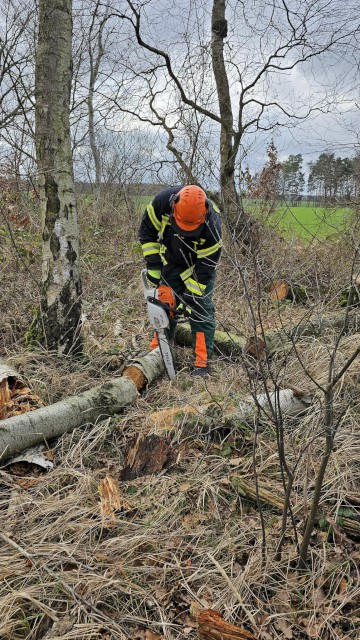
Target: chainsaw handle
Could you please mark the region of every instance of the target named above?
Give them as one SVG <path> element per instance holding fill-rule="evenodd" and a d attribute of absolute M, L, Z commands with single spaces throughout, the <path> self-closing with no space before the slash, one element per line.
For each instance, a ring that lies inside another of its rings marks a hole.
<path fill-rule="evenodd" d="M 147 300 L 153 304 L 162 308 L 167 312 L 176 315 L 181 316 L 182 312 L 175 309 L 168 304 L 164 302 L 163 302 L 154 296 L 147 296 Z"/>
<path fill-rule="evenodd" d="M 155 297 L 156 288 L 152 285 L 150 285 L 147 279 L 147 271 L 148 270 L 144 269 L 141 272 L 141 276 L 144 294 L 145 300 L 147 300 L 150 296 Z"/>

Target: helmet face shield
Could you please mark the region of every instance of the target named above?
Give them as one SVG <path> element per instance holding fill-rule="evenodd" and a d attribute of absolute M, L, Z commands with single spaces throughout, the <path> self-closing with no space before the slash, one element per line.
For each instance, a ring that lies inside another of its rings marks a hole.
<path fill-rule="evenodd" d="M 180 190 L 173 198 L 173 205 L 172 226 L 179 234 L 195 236 L 200 234 L 205 222 L 206 215 L 208 211 L 208 201 L 205 193 L 201 188 L 194 185 L 187 185 Z"/>

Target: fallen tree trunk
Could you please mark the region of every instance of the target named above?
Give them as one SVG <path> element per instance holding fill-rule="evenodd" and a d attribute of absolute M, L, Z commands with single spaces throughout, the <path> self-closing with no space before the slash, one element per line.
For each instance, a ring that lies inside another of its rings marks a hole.
<path fill-rule="evenodd" d="M 223 403 L 209 403 L 199 406 L 189 405 L 181 406 L 150 413 L 147 418 L 147 424 L 166 430 L 176 428 L 190 416 L 198 416 L 200 423 L 210 422 L 215 419 L 217 428 L 222 427 L 225 422 L 251 422 L 258 411 L 268 415 L 272 411 L 285 416 L 294 417 L 309 409 L 313 401 L 313 396 L 308 392 L 295 389 L 284 389 L 277 392 L 259 394 L 255 397 L 249 395 L 239 402 L 234 401 Z M 216 408 L 216 417 L 212 412 Z"/>
<path fill-rule="evenodd" d="M 244 347 L 244 351 L 255 357 L 262 357 L 266 351 L 269 356 L 273 355 L 278 351 L 284 350 L 288 351 L 300 338 L 308 336 L 318 337 L 330 330 L 341 331 L 345 328 L 346 331 L 355 333 L 359 331 L 360 314 L 358 310 L 353 310 L 347 314 L 347 318 L 344 312 L 325 315 L 312 316 L 304 319 L 298 323 L 283 327 L 277 330 L 266 331 L 263 335 L 254 335 L 249 338 Z"/>
<path fill-rule="evenodd" d="M 284 510 L 284 502 L 279 495 L 282 490 L 268 484 L 258 483 L 258 492 L 254 483 L 247 480 L 240 476 L 234 475 L 231 478 L 231 483 L 237 492 L 246 499 L 252 502 L 257 502 L 257 495 L 262 503 L 275 508 L 281 512 Z M 355 508 L 353 516 L 339 516 L 337 524 L 349 536 L 360 539 L 360 517 Z M 299 503 L 292 509 L 295 515 L 302 510 L 303 504 Z M 329 525 L 331 526 L 331 519 L 328 519 Z M 326 514 L 323 519 L 327 519 Z"/>
<path fill-rule="evenodd" d="M 267 331 L 262 335 L 258 334 L 246 337 L 223 331 L 215 331 L 214 342 L 214 348 L 218 353 L 232 357 L 239 356 L 244 353 L 257 357 L 263 356 L 266 351 L 270 356 L 283 348 L 287 350 L 292 347 L 292 341 L 297 342 L 301 337 L 312 336 L 317 337 L 330 330 L 341 331 L 345 326 L 346 332 L 358 333 L 360 326 L 360 313 L 358 309 L 352 309 L 347 315 L 343 312 L 339 312 L 315 316 L 313 313 L 296 324 L 285 326 L 279 329 Z M 179 323 L 176 330 L 175 339 L 176 343 L 183 346 L 192 346 L 191 326 L 187 323 Z"/>
<path fill-rule="evenodd" d="M 214 338 L 214 349 L 221 354 L 234 357 L 242 354 L 247 344 L 247 338 L 233 334 L 234 333 L 220 331 L 216 330 Z M 179 323 L 176 328 L 175 339 L 176 343 L 182 346 L 192 346 L 192 339 L 190 325 L 187 323 Z"/>
<path fill-rule="evenodd" d="M 155 349 L 145 356 L 135 361 L 123 372 L 123 376 L 115 380 L 104 384 L 96 388 L 48 406 L 0 421 L 0 461 L 6 460 L 21 451 L 40 443 L 46 442 L 76 428 L 101 420 L 120 412 L 123 408 L 136 400 L 139 390 L 159 377 L 164 370 L 163 363 L 159 349 Z"/>

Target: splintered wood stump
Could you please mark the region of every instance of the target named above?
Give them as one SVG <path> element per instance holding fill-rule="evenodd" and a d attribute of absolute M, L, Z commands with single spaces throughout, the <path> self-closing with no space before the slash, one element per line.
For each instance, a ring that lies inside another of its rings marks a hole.
<path fill-rule="evenodd" d="M 196 614 L 196 618 L 198 625 L 198 629 L 199 637 L 205 640 L 257 640 L 257 638 L 250 632 L 224 620 L 224 619 L 218 611 L 211 609 L 204 609 L 206 610 L 201 610 Z"/>
<path fill-rule="evenodd" d="M 117 524 L 116 512 L 129 509 L 130 505 L 121 495 L 121 493 L 118 481 L 108 473 L 105 478 L 101 480 L 99 485 L 100 505 L 100 511 L 104 528 L 111 528 Z"/>
<path fill-rule="evenodd" d="M 125 456 L 124 467 L 121 472 L 120 476 L 122 480 L 131 480 L 141 476 L 158 473 L 175 463 L 178 455 L 177 449 L 171 446 L 165 438 L 161 438 L 155 435 L 149 435 L 139 434 L 130 444 Z"/>

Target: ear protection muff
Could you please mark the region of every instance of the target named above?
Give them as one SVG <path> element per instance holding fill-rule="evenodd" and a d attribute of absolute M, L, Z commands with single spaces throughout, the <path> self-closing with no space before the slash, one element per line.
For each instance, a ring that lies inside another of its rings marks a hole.
<path fill-rule="evenodd" d="M 180 198 L 179 193 L 174 193 L 176 194 L 172 194 L 169 199 L 169 202 L 171 206 L 171 211 L 173 214 L 173 205 L 177 203 L 177 201 L 178 203 Z"/>

